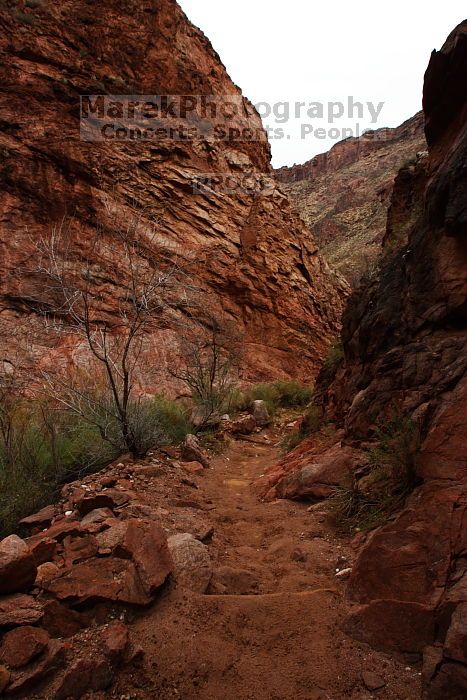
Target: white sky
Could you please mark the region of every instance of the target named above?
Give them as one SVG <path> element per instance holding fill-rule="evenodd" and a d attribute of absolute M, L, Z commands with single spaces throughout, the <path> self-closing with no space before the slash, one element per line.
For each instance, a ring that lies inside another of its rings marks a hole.
<path fill-rule="evenodd" d="M 206 34 L 219 54 L 232 79 L 255 104 L 264 101 L 271 105 L 287 101 L 295 113 L 295 101 L 324 103 L 325 119 L 310 118 L 302 111 L 300 116 L 278 124 L 273 113 L 263 120 L 266 126 L 285 129 L 283 138 L 271 138 L 274 166 L 305 162 L 316 154 L 325 151 L 349 132 L 343 133 L 344 128 L 359 129 L 398 125 L 421 108 L 423 77 L 432 49 L 439 49 L 452 29 L 467 16 L 465 0 L 394 0 L 385 4 L 367 0 L 352 1 L 348 0 L 233 0 L 178 0 L 190 20 Z M 358 118 L 357 110 L 351 118 L 347 109 L 349 95 L 361 102 L 384 103 L 376 122 L 372 122 L 366 105 L 363 118 Z M 345 115 L 330 124 L 327 115 L 327 104 L 331 101 L 345 104 Z M 324 138 L 318 138 L 314 130 L 324 128 Z M 284 107 L 276 107 L 279 115 Z M 339 130 L 328 135 L 331 128 Z"/>

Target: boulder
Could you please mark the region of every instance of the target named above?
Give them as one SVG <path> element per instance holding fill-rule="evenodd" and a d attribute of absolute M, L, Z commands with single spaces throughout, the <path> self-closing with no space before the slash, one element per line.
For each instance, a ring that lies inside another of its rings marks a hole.
<path fill-rule="evenodd" d="M 182 533 L 171 536 L 168 541 L 168 545 L 174 564 L 174 577 L 177 583 L 183 587 L 198 593 L 205 593 L 209 585 L 212 573 L 212 566 L 210 557 L 208 547 L 198 540 L 192 535 L 188 533 Z"/>
<path fill-rule="evenodd" d="M 16 535 L 11 535 L 0 542 L 0 594 L 12 593 L 26 591 L 31 587 L 36 578 L 37 568 L 31 551 L 26 542 Z"/>
<path fill-rule="evenodd" d="M 251 407 L 251 412 L 258 426 L 262 427 L 267 426 L 271 422 L 271 418 L 268 411 L 267 404 L 262 400 L 254 400 Z"/>
<path fill-rule="evenodd" d="M 430 605 L 434 609 L 440 601 L 445 581 L 452 563 L 460 555 L 463 548 L 463 532 L 465 538 L 465 525 L 460 517 L 462 513 L 463 489 L 456 486 L 444 486 L 432 481 L 416 490 L 407 502 L 405 510 L 393 521 L 375 531 L 362 548 L 353 569 L 348 588 L 349 597 L 359 603 L 368 603 L 374 600 L 388 598 Z"/>
<path fill-rule="evenodd" d="M 253 415 L 249 414 L 241 417 L 231 422 L 229 427 L 229 431 L 234 434 L 241 434 L 245 435 L 250 434 L 255 430 L 257 426 L 256 421 Z"/>
<path fill-rule="evenodd" d="M 82 518 L 81 523 L 81 527 L 85 528 L 89 525 L 99 524 L 103 523 L 107 520 L 115 517 L 111 509 L 104 506 L 104 508 L 97 508 L 89 512 Z"/>
<path fill-rule="evenodd" d="M 100 554 L 112 554 L 107 558 L 90 558 L 77 564 L 52 581 L 44 584 L 45 589 L 54 594 L 58 599 L 79 602 L 87 600 L 105 600 L 140 605 L 148 604 L 157 590 L 165 581 L 172 570 L 173 565 L 167 545 L 167 539 L 161 527 L 155 522 L 136 519 L 119 521 L 96 536 Z"/>
<path fill-rule="evenodd" d="M 337 443 L 323 452 L 307 457 L 306 453 L 297 465 L 297 469 L 285 474 L 275 485 L 268 497 L 274 493 L 274 497 L 293 499 L 323 499 L 332 495 L 335 491 L 337 486 L 350 486 L 353 480 L 353 475 L 357 467 L 366 459 L 360 451 L 348 446 L 342 446 L 341 443 Z"/>
<path fill-rule="evenodd" d="M 452 660 L 463 664 L 467 666 L 467 601 L 459 604 L 452 615 L 450 625 L 446 637 L 444 645 L 444 656 Z"/>
<path fill-rule="evenodd" d="M 113 510 L 124 505 L 133 499 L 135 495 L 135 493 L 115 488 L 108 488 L 95 493 L 80 493 L 74 497 L 73 502 L 82 517 L 96 509 L 107 508 Z"/>
<path fill-rule="evenodd" d="M 13 627 L 19 625 L 35 624 L 41 620 L 43 616 L 43 606 L 30 595 L 22 594 L 15 594 L 0 598 L 0 627 Z"/>
<path fill-rule="evenodd" d="M 10 668 L 19 668 L 24 666 L 38 656 L 47 648 L 49 640 L 49 634 L 44 630 L 36 627 L 26 626 L 20 626 L 6 633 L 3 638 L 0 648 L 0 660 Z"/>
<path fill-rule="evenodd" d="M 209 465 L 208 461 L 203 453 L 199 441 L 194 434 L 188 434 L 185 438 L 180 447 L 180 460 L 183 462 L 200 462 L 206 469 Z"/>
<path fill-rule="evenodd" d="M 69 536 L 64 538 L 63 543 L 63 557 L 67 566 L 69 566 L 75 563 L 95 556 L 98 552 L 98 543 L 96 537 L 90 534 L 83 534 L 80 536 L 71 537 Z"/>

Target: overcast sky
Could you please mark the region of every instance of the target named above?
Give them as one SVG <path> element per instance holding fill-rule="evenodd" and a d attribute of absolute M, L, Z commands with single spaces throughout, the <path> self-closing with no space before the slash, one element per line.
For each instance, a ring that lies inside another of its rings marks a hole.
<path fill-rule="evenodd" d="M 413 0 L 394 0 L 390 3 L 376 3 L 372 0 L 324 0 L 320 2 L 308 0 L 178 0 L 191 21 L 203 30 L 219 54 L 232 79 L 255 104 L 259 104 L 265 126 L 270 128 L 274 166 L 301 163 L 331 147 L 337 140 L 363 129 L 397 125 L 421 109 L 423 77 L 432 49 L 441 47 L 450 31 L 467 16 L 465 0 L 444 0 L 440 2 Z M 323 105 L 323 118 L 319 119 L 320 105 L 311 105 L 311 115 L 306 113 L 311 102 Z M 350 111 L 349 98 L 362 103 L 362 110 L 356 106 Z M 307 104 L 298 108 L 295 102 Z"/>

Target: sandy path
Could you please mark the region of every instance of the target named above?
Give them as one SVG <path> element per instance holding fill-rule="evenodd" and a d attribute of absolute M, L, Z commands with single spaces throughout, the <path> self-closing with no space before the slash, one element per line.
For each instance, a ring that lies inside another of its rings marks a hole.
<path fill-rule="evenodd" d="M 132 637 L 146 649 L 147 668 L 123 674 L 112 693 L 112 697 L 197 700 L 326 700 L 383 698 L 387 699 L 416 700 L 420 699 L 420 678 L 418 670 L 358 643 L 346 636 L 339 627 L 347 609 L 344 599 L 345 583 L 335 577 L 335 565 L 339 556 L 352 557 L 353 553 L 348 543 L 334 536 L 319 508 L 309 513 L 306 504 L 283 501 L 267 504 L 259 503 L 250 485 L 279 455 L 272 443 L 278 437 L 265 432 L 257 440 L 268 440 L 268 444 L 261 445 L 241 440 L 232 444 L 224 454 L 212 460 L 211 467 L 198 480 L 197 498 L 208 511 L 216 531 L 210 549 L 217 567 L 229 567 L 235 570 L 228 594 L 200 595 L 172 588 L 166 591 L 151 609 L 139 614 L 132 626 Z M 363 670 L 375 673 L 387 683 L 381 690 L 370 692 L 361 680 Z"/>

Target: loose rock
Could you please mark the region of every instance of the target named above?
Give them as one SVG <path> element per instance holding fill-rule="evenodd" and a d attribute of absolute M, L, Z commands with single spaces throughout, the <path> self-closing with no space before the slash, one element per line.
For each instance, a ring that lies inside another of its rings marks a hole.
<path fill-rule="evenodd" d="M 195 592 L 201 593 L 205 593 L 209 585 L 212 573 L 212 566 L 210 557 L 208 547 L 188 533 L 183 533 L 174 535 L 168 539 L 168 544 L 174 563 L 174 577 L 178 584 Z"/>

